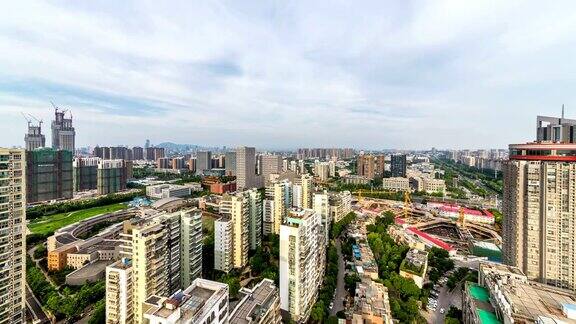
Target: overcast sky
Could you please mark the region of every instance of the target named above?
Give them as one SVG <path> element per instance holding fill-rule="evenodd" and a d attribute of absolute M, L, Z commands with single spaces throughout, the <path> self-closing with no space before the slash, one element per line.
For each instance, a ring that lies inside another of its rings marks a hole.
<path fill-rule="evenodd" d="M 262 148 L 335 147 L 419 149 L 424 148 L 505 148 L 508 143 L 533 140 L 536 114 L 559 115 L 562 104 L 566 104 L 566 117 L 576 117 L 576 3 L 572 1 L 380 1 L 287 1 L 139 1 L 58 1 L 40 2 L 21 0 L 3 3 L 0 21 L 0 146 L 22 145 L 26 126 L 22 111 L 44 119 L 48 143 L 50 138 L 49 123 L 53 113 L 50 101 L 73 112 L 78 145 L 143 145 L 147 137 L 154 143 L 166 141 L 204 145 L 248 145 Z"/>

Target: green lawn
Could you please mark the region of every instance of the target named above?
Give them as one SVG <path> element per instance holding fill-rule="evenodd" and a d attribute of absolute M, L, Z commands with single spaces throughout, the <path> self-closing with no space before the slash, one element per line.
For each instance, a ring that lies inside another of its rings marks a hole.
<path fill-rule="evenodd" d="M 102 214 L 109 213 L 127 208 L 128 206 L 122 203 L 103 206 L 81 210 L 65 213 L 56 214 L 39 218 L 31 221 L 28 227 L 32 233 L 37 234 L 51 235 L 55 231 L 60 228 L 87 218 Z"/>

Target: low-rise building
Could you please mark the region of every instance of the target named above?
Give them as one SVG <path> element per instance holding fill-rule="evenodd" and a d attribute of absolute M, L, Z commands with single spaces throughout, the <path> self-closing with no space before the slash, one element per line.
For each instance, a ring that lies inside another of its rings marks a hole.
<path fill-rule="evenodd" d="M 440 193 L 443 195 L 445 194 L 446 190 L 445 180 L 441 179 L 428 178 L 424 178 L 423 181 L 423 186 L 425 187 L 422 189 L 428 193 Z"/>
<path fill-rule="evenodd" d="M 230 315 L 230 323 L 239 324 L 277 324 L 281 323 L 280 305 L 279 290 L 271 279 L 264 279 L 251 289 L 245 288 L 240 289 L 239 296 L 240 300 Z"/>
<path fill-rule="evenodd" d="M 185 185 L 167 184 L 160 184 L 146 187 L 146 194 L 151 198 L 159 199 L 176 197 L 177 198 L 181 198 L 189 196 L 194 192 L 202 190 L 202 186 L 198 183 L 190 183 Z"/>
<path fill-rule="evenodd" d="M 236 191 L 236 183 L 235 181 L 231 181 L 226 183 L 218 182 L 211 184 L 210 185 L 210 192 L 216 194 L 222 194 Z"/>
<path fill-rule="evenodd" d="M 405 258 L 401 264 L 399 274 L 403 277 L 408 279 L 412 279 L 419 288 L 423 288 L 424 280 L 426 274 L 428 262 L 428 252 L 416 249 L 410 249 L 407 254 Z"/>
<path fill-rule="evenodd" d="M 193 281 L 191 285 L 184 290 L 179 291 L 169 297 L 153 295 L 146 299 L 145 304 L 147 309 L 144 314 L 144 318 L 151 324 L 225 324 L 229 323 L 229 306 L 228 302 L 229 294 L 229 289 L 227 284 L 217 282 L 198 278 Z"/>
<path fill-rule="evenodd" d="M 481 210 L 471 209 L 460 206 L 443 203 L 428 202 L 427 207 L 436 212 L 439 216 L 456 220 L 459 219 L 461 211 L 464 215 L 465 221 L 486 224 L 494 224 L 495 220 L 494 215 L 490 211 L 486 210 Z"/>
<path fill-rule="evenodd" d="M 398 177 L 395 177 L 391 178 L 386 178 L 382 179 L 382 186 L 384 190 L 405 191 L 410 191 L 410 183 L 408 178 Z"/>
<path fill-rule="evenodd" d="M 363 280 L 356 284 L 354 303 L 351 310 L 351 316 L 349 316 L 352 324 L 362 324 L 366 323 L 379 324 L 393 324 L 387 289 L 383 284 L 375 282 L 371 280 Z"/>
<path fill-rule="evenodd" d="M 488 262 L 482 262 L 479 266 L 479 283 L 467 282 L 463 293 L 463 315 L 464 323 L 546 323 L 576 323 L 576 299 L 573 291 L 563 289 L 528 280 L 527 276 L 518 268 L 501 264 Z"/>
<path fill-rule="evenodd" d="M 95 244 L 80 248 L 76 251 L 67 254 L 66 262 L 67 266 L 75 269 L 79 269 L 89 263 L 100 260 L 104 261 L 117 260 L 119 259 L 119 253 L 121 242 L 118 240 L 106 240 Z"/>
<path fill-rule="evenodd" d="M 345 175 L 347 176 L 343 176 L 342 179 L 345 184 L 349 184 L 360 185 L 369 184 L 371 180 L 368 178 L 363 176 L 355 175 Z"/>
<path fill-rule="evenodd" d="M 48 252 L 48 257 L 47 266 L 49 271 L 59 271 L 64 269 L 67 265 L 67 257 L 69 253 L 77 252 L 77 247 L 73 244 L 68 244 L 70 245 L 65 245 Z"/>
<path fill-rule="evenodd" d="M 375 280 L 379 278 L 378 271 L 378 267 L 371 249 L 367 244 L 363 243 L 352 245 L 352 249 L 354 257 L 354 265 L 357 273 L 362 277 L 366 277 Z"/>

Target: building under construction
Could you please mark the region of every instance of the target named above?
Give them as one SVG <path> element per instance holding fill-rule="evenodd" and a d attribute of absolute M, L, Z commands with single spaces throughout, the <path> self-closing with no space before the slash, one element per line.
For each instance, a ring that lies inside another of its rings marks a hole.
<path fill-rule="evenodd" d="M 73 153 L 75 152 L 75 130 L 72 124 L 72 117 L 70 114 L 70 118 L 65 118 L 67 110 L 63 110 L 59 111 L 55 105 L 55 118 L 52 122 L 51 126 L 52 134 L 52 148 L 60 150 L 67 150 Z"/>
<path fill-rule="evenodd" d="M 73 197 L 73 183 L 72 152 L 65 150 L 57 150 L 49 148 L 41 148 L 26 152 L 27 172 L 26 171 L 27 183 L 27 202 L 31 203 L 61 199 L 69 199 Z"/>
<path fill-rule="evenodd" d="M 103 195 L 126 190 L 127 180 L 130 176 L 131 163 L 120 159 L 116 160 L 101 160 L 98 162 L 97 173 L 97 189 L 99 195 Z"/>
<path fill-rule="evenodd" d="M 36 118 L 30 115 L 27 116 L 23 114 L 26 119 L 28 123 L 28 131 L 25 135 L 25 143 L 26 151 L 31 151 L 40 148 L 45 147 L 45 137 L 42 133 L 41 129 L 43 121 Z M 39 124 L 33 125 L 32 118 L 36 120 Z"/>
<path fill-rule="evenodd" d="M 74 170 L 73 175 L 74 191 L 77 192 L 97 189 L 97 177 L 98 163 L 100 159 L 97 157 L 84 158 L 76 157 L 73 162 L 73 168 Z"/>

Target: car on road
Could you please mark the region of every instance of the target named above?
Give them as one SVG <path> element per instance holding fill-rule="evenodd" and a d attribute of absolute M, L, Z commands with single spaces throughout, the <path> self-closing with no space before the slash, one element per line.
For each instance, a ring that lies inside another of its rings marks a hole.
<path fill-rule="evenodd" d="M 444 314 L 445 311 L 444 308 L 441 308 L 440 311 L 441 314 Z"/>
<path fill-rule="evenodd" d="M 329 309 L 332 310 L 332 309 L 334 305 L 334 304 L 332 301 L 329 306 Z"/>

